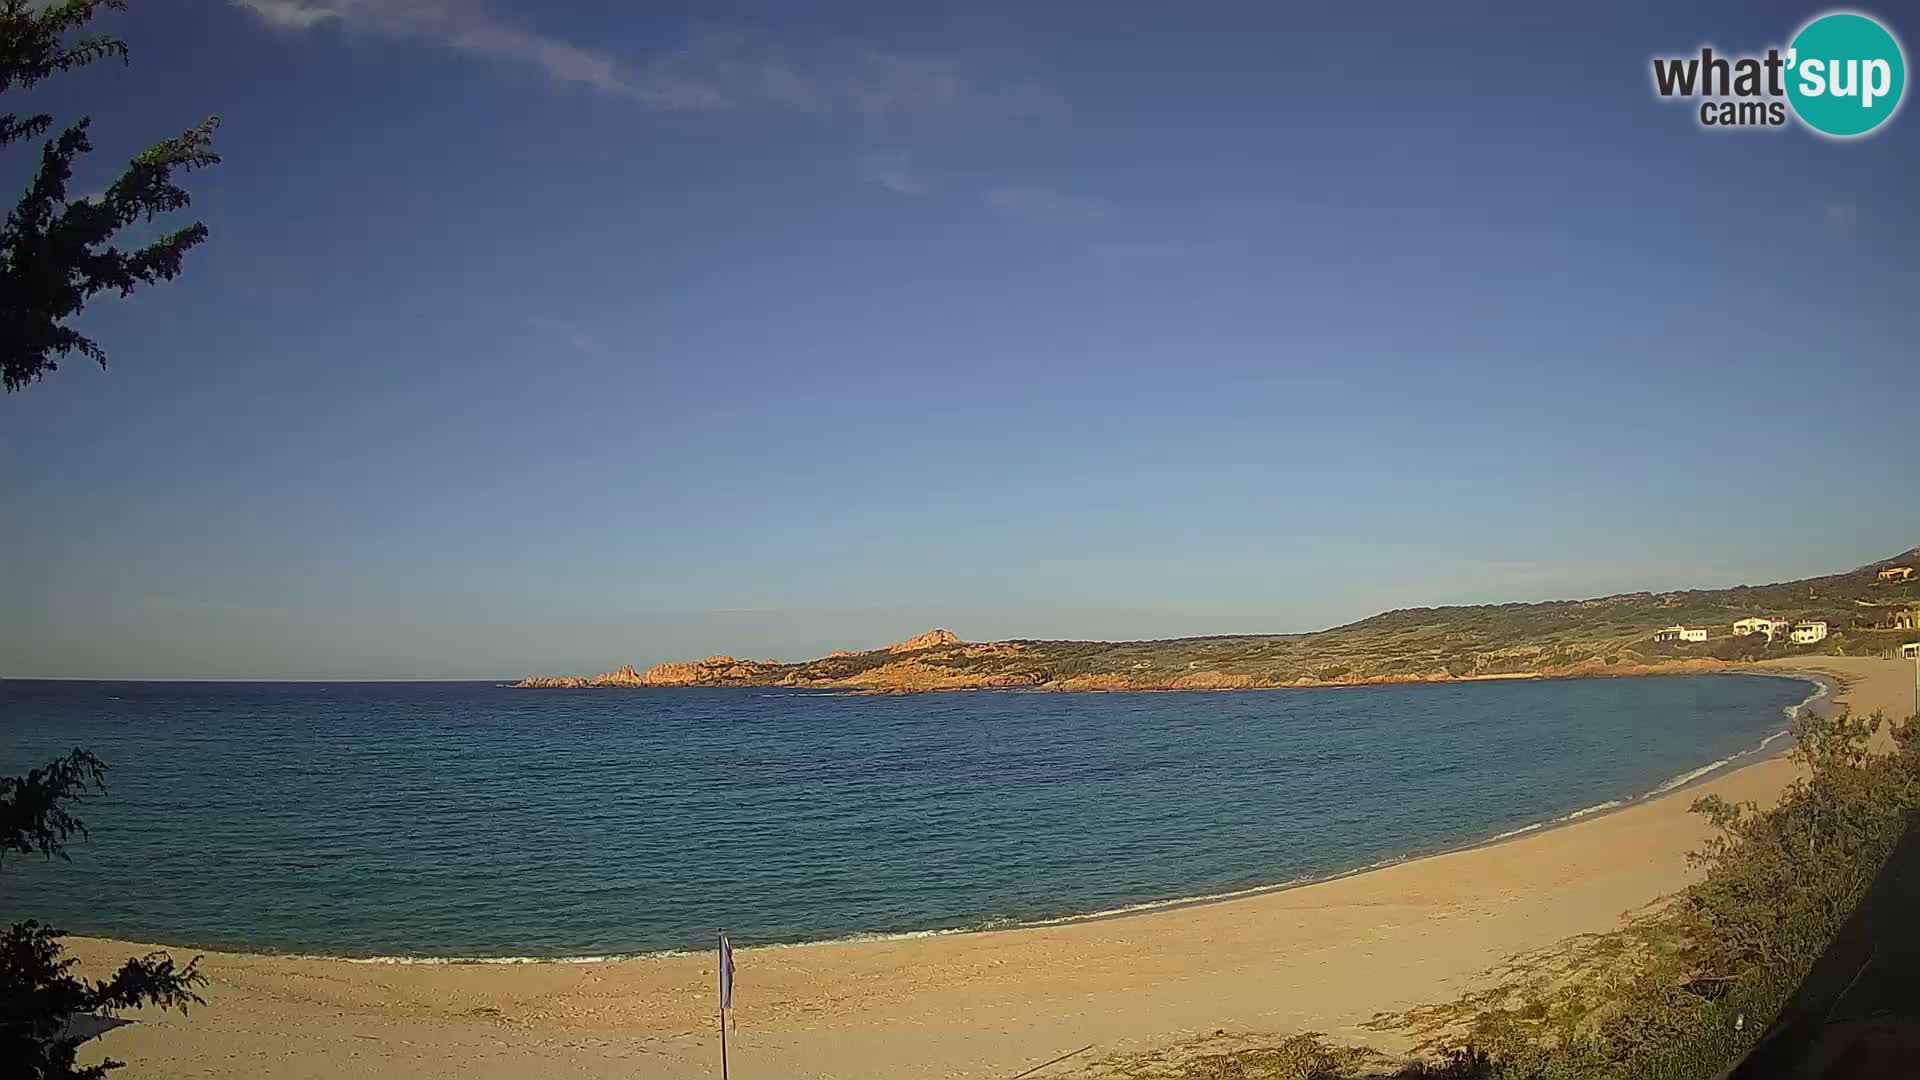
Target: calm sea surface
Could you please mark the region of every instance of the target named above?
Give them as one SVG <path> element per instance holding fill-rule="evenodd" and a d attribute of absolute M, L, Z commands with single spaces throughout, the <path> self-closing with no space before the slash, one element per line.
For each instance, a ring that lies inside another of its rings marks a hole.
<path fill-rule="evenodd" d="M 74 847 L 72 865 L 11 857 L 0 870 L 0 916 L 34 916 L 74 931 L 177 944 L 358 955 L 569 956 L 705 946 L 721 925 L 745 943 L 808 940 L 1038 919 L 1280 882 L 1461 844 L 1654 789 L 1684 773 L 1756 747 L 1813 688 L 1806 682 L 1741 675 L 1252 692 L 1123 694 L 981 692 L 869 698 L 759 689 L 522 691 L 485 684 L 240 684 L 0 682 L 0 775 L 17 774 L 79 744 L 111 765 L 110 794 L 83 806 L 92 842 Z"/>

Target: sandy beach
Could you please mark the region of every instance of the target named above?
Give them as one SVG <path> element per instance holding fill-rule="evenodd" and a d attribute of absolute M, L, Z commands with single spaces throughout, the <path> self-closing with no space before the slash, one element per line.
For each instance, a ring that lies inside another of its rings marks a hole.
<path fill-rule="evenodd" d="M 738 1077 L 1009 1077 L 1092 1043 L 1093 1050 L 1033 1075 L 1055 1077 L 1092 1058 L 1214 1032 L 1319 1032 L 1398 1049 L 1359 1025 L 1377 1012 L 1446 999 L 1510 955 L 1615 925 L 1621 916 L 1689 883 L 1684 855 L 1708 834 L 1687 808 L 1702 793 L 1768 803 L 1793 779 L 1797 767 L 1778 756 L 1714 774 L 1680 791 L 1482 847 L 1414 860 L 1318 884 L 1107 919 L 1004 931 L 741 951 L 731 1061 Z M 712 953 L 593 963 L 505 965 L 407 965 L 206 953 L 207 1005 L 191 1015 L 139 1013 L 91 1046 L 133 1064 L 119 1076 L 252 1078 L 411 1077 L 676 1077 L 718 1075 Z M 1814 656 L 1769 668 L 1822 673 L 1840 688 L 1832 704 L 1904 717 L 1913 707 L 1913 666 L 1906 661 Z M 76 937 L 71 944 L 93 973 L 150 946 Z"/>

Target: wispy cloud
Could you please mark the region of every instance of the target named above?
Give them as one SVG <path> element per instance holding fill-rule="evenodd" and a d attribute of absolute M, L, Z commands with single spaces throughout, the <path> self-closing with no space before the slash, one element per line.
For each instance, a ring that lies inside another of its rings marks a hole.
<path fill-rule="evenodd" d="M 1824 206 L 1824 220 L 1827 227 L 1832 232 L 1844 235 L 1851 234 L 1856 227 L 1859 215 L 1857 206 L 1850 202 L 1832 202 Z"/>
<path fill-rule="evenodd" d="M 901 195 L 917 195 L 927 191 L 928 183 L 924 175 L 915 167 L 910 153 L 903 150 L 881 150 L 860 155 L 855 162 L 855 174 L 860 183 L 873 185 Z"/>
<path fill-rule="evenodd" d="M 982 79 L 951 58 L 891 50 L 865 42 L 837 39 L 791 41 L 754 28 L 697 27 L 675 48 L 631 64 L 608 50 L 585 47 L 519 24 L 483 0 L 230 0 L 269 25 L 288 31 L 308 31 L 334 25 L 345 31 L 429 44 L 480 60 L 533 69 L 558 82 L 582 85 L 659 111 L 767 111 L 852 115 L 876 123 L 918 113 L 971 121 L 1060 115 L 1067 107 L 1057 94 L 1035 81 Z"/>
<path fill-rule="evenodd" d="M 476 0 L 231 0 L 269 24 L 285 30 L 304 31 L 334 24 L 347 31 L 432 43 L 463 55 L 533 67 L 558 82 L 585 84 L 603 92 L 641 98 L 641 88 L 624 79 L 611 55 L 516 27 Z"/>
<path fill-rule="evenodd" d="M 307 29 L 321 22 L 341 18 L 341 5 L 332 5 L 313 2 L 309 0 L 235 0 L 236 4 L 251 11 L 265 21 L 276 26 L 295 29 Z"/>
<path fill-rule="evenodd" d="M 557 320 L 542 318 L 527 319 L 529 325 L 542 333 L 556 337 L 570 346 L 582 356 L 592 359 L 605 359 L 613 352 L 605 343 L 590 333 L 574 325 Z"/>
<path fill-rule="evenodd" d="M 1063 226 L 1087 224 L 1100 219 L 1104 212 L 1098 203 L 1066 194 L 1054 188 L 1042 185 L 1007 185 L 988 190 L 986 200 L 991 206 L 1012 217 L 1040 225 Z"/>

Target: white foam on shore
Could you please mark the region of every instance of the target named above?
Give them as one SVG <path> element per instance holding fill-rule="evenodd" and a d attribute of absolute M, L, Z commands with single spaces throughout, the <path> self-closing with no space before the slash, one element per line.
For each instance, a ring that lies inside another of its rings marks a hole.
<path fill-rule="evenodd" d="M 1791 734 L 1791 728 L 1786 728 L 1768 735 L 1755 746 L 1668 779 L 1644 796 L 1648 798 L 1675 790 L 1743 759 L 1763 753 L 1771 744 Z M 1778 675 L 1767 673 L 1752 673 L 1768 677 L 1782 677 L 1812 681 L 1815 687 L 1814 691 L 1801 701 L 1785 707 L 1782 712 L 1790 722 L 1798 718 L 1803 710 L 1828 697 L 1830 688 L 1827 680 L 1808 674 L 1795 673 Z"/>
<path fill-rule="evenodd" d="M 1140 902 L 1105 909 L 1032 920 L 995 917 L 977 925 L 891 932 L 863 932 L 836 938 L 757 944 L 752 949 L 796 949 L 840 944 L 912 940 L 997 930 L 1045 927 L 1101 920 L 1157 910 L 1225 901 L 1337 880 L 1417 859 L 1481 847 L 1657 797 L 1766 750 L 1770 745 L 1792 733 L 1788 728 L 1768 734 L 1755 746 L 1671 778 L 1645 794 L 1600 803 L 1458 846 L 1436 850 L 1410 852 L 1349 869 L 1220 892 Z M 711 950 L 668 949 L 651 951 L 570 956 L 388 956 L 350 957 L 319 954 L 288 954 L 293 959 L 331 960 L 359 964 L 425 966 L 460 965 L 596 964 L 686 956 Z M 1781 710 L 1789 720 L 1797 718 L 1802 710 L 1828 697 L 1831 687 L 1824 677 L 1802 672 L 1734 672 L 1813 682 L 1815 690 L 1806 698 Z"/>
<path fill-rule="evenodd" d="M 1816 702 L 1826 699 L 1829 695 L 1831 687 L 1827 679 L 1810 674 L 1791 676 L 1811 680 L 1816 686 L 1815 692 L 1800 703 L 1787 707 L 1786 714 L 1790 719 L 1797 718 L 1801 711 Z"/>
<path fill-rule="evenodd" d="M 1225 901 L 1330 881 L 1390 866 L 1423 856 L 1419 854 L 1402 854 L 1353 868 L 1330 873 L 1310 875 L 1231 890 L 1137 902 L 1109 908 L 1037 919 L 994 918 L 978 925 L 914 931 L 863 933 L 833 939 L 773 944 L 757 947 L 783 949 L 875 941 L 894 941 L 1001 930 L 1038 928 L 1109 919 L 1137 913 Z"/>
<path fill-rule="evenodd" d="M 1547 820 L 1533 823 L 1493 835 L 1480 843 L 1489 844 L 1575 820 L 1626 805 L 1633 800 L 1629 799 L 1616 799 L 1575 810 L 1567 814 Z"/>
<path fill-rule="evenodd" d="M 1790 731 L 1782 730 L 1769 735 L 1755 746 L 1668 779 L 1648 793 L 1645 797 L 1650 797 L 1666 793 L 1683 786 L 1750 756 L 1760 753 L 1777 740 L 1790 735 Z"/>
<path fill-rule="evenodd" d="M 835 938 L 788 942 L 773 942 L 755 945 L 754 949 L 793 949 L 842 944 L 913 940 L 964 934 L 1023 925 L 1009 920 L 993 919 L 979 925 L 886 932 L 875 931 L 861 932 Z"/>
<path fill-rule="evenodd" d="M 692 955 L 692 950 L 674 949 L 649 952 L 595 954 L 572 956 L 419 956 L 412 955 L 344 956 L 321 954 L 287 954 L 288 958 L 300 960 L 322 960 L 369 965 L 420 966 L 557 964 L 576 965 L 608 963 L 639 959 Z"/>

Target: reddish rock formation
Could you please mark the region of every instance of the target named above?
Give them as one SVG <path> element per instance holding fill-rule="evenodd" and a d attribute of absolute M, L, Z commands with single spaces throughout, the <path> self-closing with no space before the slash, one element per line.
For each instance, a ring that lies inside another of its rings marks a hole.
<path fill-rule="evenodd" d="M 575 676 L 531 676 L 514 685 L 527 688 L 552 688 L 744 685 L 842 685 L 842 680 L 813 678 L 803 665 L 787 665 L 775 660 L 751 660 L 718 653 L 699 661 L 668 661 L 638 673 L 630 664 L 591 678 Z M 1038 677 L 1026 674 L 971 677 L 942 669 L 921 670 L 914 664 L 899 668 L 893 661 L 873 671 L 859 685 L 917 688 L 960 685 L 997 686 L 1034 684 Z M 834 658 L 882 653 L 900 655 L 965 644 L 957 635 L 946 629 L 936 629 L 879 649 L 862 652 L 836 652 Z"/>
<path fill-rule="evenodd" d="M 599 687 L 634 687 L 647 685 L 640 674 L 630 664 L 589 678 L 577 676 L 530 676 L 513 685 L 520 688 L 576 688 Z"/>
<path fill-rule="evenodd" d="M 638 686 L 644 684 L 641 675 L 629 664 L 598 676 L 592 681 L 594 685 L 603 686 Z"/>
<path fill-rule="evenodd" d="M 673 661 L 655 665 L 638 677 L 638 684 L 650 686 L 679 686 L 729 684 L 745 682 L 766 676 L 776 665 L 750 660 L 740 660 L 730 656 L 716 655 L 697 662 Z"/>
<path fill-rule="evenodd" d="M 935 629 L 886 647 L 885 651 L 892 654 L 898 654 L 919 651 L 932 648 L 962 644 L 962 639 L 947 629 Z"/>
<path fill-rule="evenodd" d="M 576 676 L 555 676 L 538 675 L 527 677 L 512 685 L 517 688 L 583 688 L 590 685 L 590 680 Z"/>

